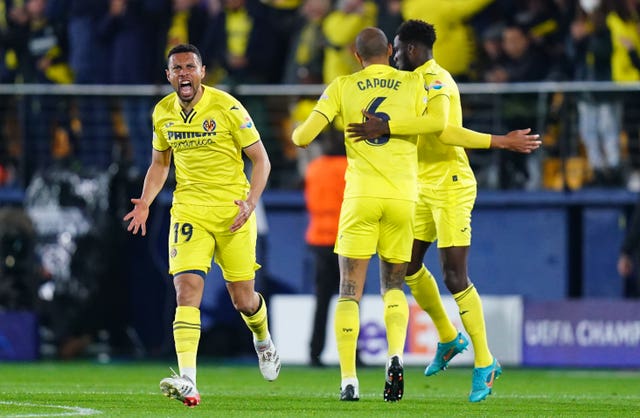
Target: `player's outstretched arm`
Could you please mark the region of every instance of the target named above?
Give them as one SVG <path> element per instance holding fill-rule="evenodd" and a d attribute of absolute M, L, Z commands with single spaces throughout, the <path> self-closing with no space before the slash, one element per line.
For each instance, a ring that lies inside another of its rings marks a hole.
<path fill-rule="evenodd" d="M 138 198 L 132 198 L 131 201 L 135 208 L 124 216 L 123 220 L 130 222 L 126 230 L 136 234 L 140 231 L 142 236 L 146 236 L 146 223 L 149 213 L 149 207 L 157 195 L 161 190 L 168 176 L 171 157 L 171 149 L 164 151 L 153 150 L 152 161 L 145 177 L 141 196 Z"/>
<path fill-rule="evenodd" d="M 303 123 L 296 127 L 292 135 L 292 142 L 299 147 L 305 147 L 313 141 L 329 123 L 326 117 L 317 111 L 312 111 L 305 121 Z"/>
<path fill-rule="evenodd" d="M 505 135 L 495 135 L 477 132 L 460 126 L 448 125 L 438 138 L 438 140 L 447 145 L 458 146 L 470 149 L 483 149 L 492 148 L 503 149 L 515 152 L 524 153 L 530 153 L 536 149 L 541 145 L 538 134 L 532 134 L 530 129 L 517 130 L 511 131 Z"/>

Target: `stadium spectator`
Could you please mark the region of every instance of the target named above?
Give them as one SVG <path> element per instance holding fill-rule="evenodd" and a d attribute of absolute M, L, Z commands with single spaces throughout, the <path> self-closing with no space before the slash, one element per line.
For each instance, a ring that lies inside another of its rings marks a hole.
<path fill-rule="evenodd" d="M 544 80 L 551 71 L 548 58 L 543 51 L 533 44 L 525 28 L 511 23 L 502 30 L 502 46 L 505 56 L 502 66 L 495 69 L 488 74 L 488 80 L 494 82 L 527 82 Z M 520 189 L 526 187 L 531 188 L 536 187 L 539 179 L 539 167 L 531 164 L 527 155 L 511 153 L 499 150 L 499 186 L 503 189 Z M 536 114 L 530 110 L 534 108 L 537 98 L 534 94 L 508 94 L 503 101 L 503 120 L 508 131 L 523 126 L 537 126 Z"/>
<path fill-rule="evenodd" d="M 309 218 L 309 222 L 305 236 L 305 240 L 312 255 L 313 271 L 313 281 L 315 285 L 315 308 L 310 347 L 310 365 L 317 367 L 323 366 L 321 355 L 325 346 L 328 310 L 332 296 L 339 292 L 340 274 L 337 255 L 334 251 L 337 236 L 339 219 L 345 185 L 345 175 L 347 163 L 343 138 L 324 133 L 320 140 L 323 150 L 323 154 L 314 160 L 306 167 L 304 192 L 306 207 Z"/>
<path fill-rule="evenodd" d="M 18 64 L 15 52 L 8 44 L 10 31 L 15 24 L 26 19 L 26 14 L 23 7 L 18 4 L 14 5 L 13 0 L 0 0 L 0 58 L 0 83 L 7 83 L 15 82 L 15 71 Z"/>
<path fill-rule="evenodd" d="M 358 33 L 366 27 L 376 25 L 378 10 L 376 3 L 371 0 L 338 0 L 334 8 L 325 19 L 323 23 L 323 32 L 327 42 L 324 52 L 323 81 L 326 85 L 340 75 L 348 75 L 360 69 L 359 64 L 353 55 L 355 39 Z"/>
<path fill-rule="evenodd" d="M 435 59 L 445 68 L 460 82 L 469 81 L 473 75 L 469 72 L 478 56 L 477 40 L 473 29 L 469 22 L 471 18 L 493 2 L 495 0 L 464 0 L 456 2 L 435 0 L 403 0 L 402 5 L 402 16 L 404 20 L 416 19 L 427 20 L 433 24 L 438 35 L 434 49 Z"/>
<path fill-rule="evenodd" d="M 68 36 L 68 62 L 73 72 L 75 84 L 87 85 L 95 85 L 107 83 L 108 78 L 109 60 L 104 43 L 98 39 L 97 30 L 97 20 L 110 8 L 107 0 L 90 1 L 80 0 L 49 0 L 48 7 L 48 15 L 53 20 L 65 22 Z M 91 96 L 81 96 L 73 99 L 71 104 L 75 111 L 71 123 L 71 127 L 76 143 L 76 153 L 83 164 L 104 170 L 111 162 L 108 158 L 111 154 L 114 135 L 110 103 L 103 97 Z"/>
<path fill-rule="evenodd" d="M 332 0 L 305 0 L 300 9 L 300 15 L 288 58 L 285 65 L 284 84 L 322 84 L 325 49 L 327 42 L 324 36 L 322 27 L 324 19 L 332 9 Z M 303 149 L 296 147 L 290 140 L 294 128 L 305 120 L 315 103 L 315 98 L 294 96 L 290 100 L 288 116 L 282 123 L 284 135 L 280 137 L 280 144 L 285 162 L 282 166 L 291 167 L 287 170 L 282 169 L 283 175 L 276 175 L 275 178 L 281 178 L 280 185 L 284 182 L 299 187 L 305 174 L 307 164 L 313 159 L 321 154 L 313 145 L 309 148 Z"/>
<path fill-rule="evenodd" d="M 160 71 L 156 57 L 162 56 L 163 46 L 158 40 L 164 39 L 163 32 L 164 24 L 163 19 L 167 13 L 162 2 L 123 0 L 109 0 L 109 8 L 96 22 L 96 37 L 102 42 L 110 57 L 105 83 L 122 85 L 137 84 L 156 84 L 160 81 L 157 75 Z M 129 146 L 123 156 L 126 163 L 131 164 L 141 173 L 147 168 L 151 155 L 147 143 L 152 134 L 150 120 L 151 96 L 125 96 L 118 99 L 118 113 L 122 115 L 123 123 L 116 125 L 115 133 Z"/>
<path fill-rule="evenodd" d="M 293 40 L 296 34 L 299 12 L 305 0 L 260 0 L 266 7 L 266 22 L 269 29 L 268 35 L 270 41 L 277 46 L 269 56 L 269 62 L 275 77 L 270 83 L 280 83 L 285 72 L 286 61 L 292 47 Z M 260 42 L 264 42 L 263 38 Z"/>
<path fill-rule="evenodd" d="M 73 82 L 73 75 L 67 61 L 67 40 L 66 29 L 64 25 L 48 18 L 46 14 L 47 0 L 27 0 L 22 11 L 24 15 L 12 28 L 9 42 L 16 54 L 18 60 L 17 75 L 19 80 L 26 83 L 55 84 L 68 84 Z M 47 95 L 28 95 L 26 99 L 26 119 L 32 122 L 24 126 L 25 139 L 32 150 L 39 150 L 36 155 L 45 155 L 48 148 L 49 139 L 60 130 L 65 130 L 64 135 L 70 135 L 70 105 L 68 99 Z M 25 169 L 29 176 L 37 170 L 46 167 L 49 161 L 42 161 L 32 158 L 25 161 Z"/>
<path fill-rule="evenodd" d="M 621 131 L 622 103 L 618 94 L 607 92 L 597 92 L 587 91 L 579 95 L 577 103 L 578 119 L 578 129 L 586 150 L 588 160 L 593 172 L 592 186 L 609 186 L 618 185 L 621 181 L 620 140 Z M 606 12 L 602 5 L 598 6 L 594 3 L 593 9 L 583 9 L 571 26 L 572 44 L 572 56 L 575 71 L 573 79 L 588 81 L 612 81 L 611 68 L 612 45 L 610 32 L 606 24 Z"/>
<path fill-rule="evenodd" d="M 403 22 L 402 11 L 403 0 L 377 0 L 378 12 L 377 26 L 384 32 L 388 39 L 392 39 L 395 34 L 395 30 Z"/>
<path fill-rule="evenodd" d="M 480 58 L 476 66 L 479 81 L 492 82 L 498 81 L 495 78 L 498 73 L 497 69 L 502 68 L 504 64 L 505 55 L 502 46 L 502 36 L 503 24 L 495 24 L 486 28 L 480 35 L 481 49 L 479 53 Z"/>
<path fill-rule="evenodd" d="M 612 80 L 618 82 L 640 81 L 640 69 L 634 64 L 634 60 L 640 52 L 640 4 L 635 0 L 613 0 L 608 4 L 610 9 L 605 21 L 610 31 L 613 50 L 611 60 Z M 623 111 L 623 127 L 628 136 L 629 157 L 631 171 L 627 180 L 627 189 L 634 191 L 640 191 L 640 128 L 637 115 L 629 110 L 636 108 L 640 105 L 637 95 L 625 95 L 624 106 L 628 111 Z"/>
<path fill-rule="evenodd" d="M 272 58 L 275 53 L 276 49 L 283 49 L 283 45 L 277 45 L 275 38 L 271 36 L 269 23 L 267 19 L 267 7 L 259 3 L 245 0 L 223 0 L 220 12 L 213 16 L 208 28 L 206 35 L 207 42 L 205 47 L 207 59 L 213 70 L 218 65 L 222 71 L 219 82 L 233 85 L 241 83 L 254 84 L 274 83 L 279 81 L 282 75 Z M 288 49 L 285 44 L 284 50 Z"/>
<path fill-rule="evenodd" d="M 355 401 L 359 399 L 359 385 L 356 368 L 356 354 L 359 329 L 359 304 L 364 288 L 369 260 L 377 252 L 380 260 L 380 282 L 384 308 L 383 312 L 388 346 L 385 385 L 383 394 L 385 401 L 398 401 L 402 399 L 404 387 L 402 359 L 409 315 L 407 299 L 402 288 L 407 265 L 411 252 L 411 233 L 416 192 L 417 161 L 415 136 L 398 141 L 386 136 L 366 142 L 345 141 L 348 162 L 344 199 L 341 210 L 335 252 L 339 255 L 340 285 L 339 297 L 336 305 L 334 326 L 340 363 L 341 379 L 340 401 Z M 356 56 L 364 69 L 351 75 L 336 78 L 325 90 L 309 117 L 293 132 L 292 141 L 299 146 L 307 146 L 338 115 L 342 115 L 345 123 L 362 121 L 361 110 L 366 108 L 371 112 L 381 112 L 392 118 L 405 114 L 418 116 L 423 113 L 426 99 L 422 79 L 417 73 L 400 72 L 388 65 L 392 50 L 383 31 L 376 28 L 365 28 L 356 37 Z"/>
<path fill-rule="evenodd" d="M 550 77 L 556 79 L 565 79 L 570 76 L 566 53 L 567 43 L 570 38 L 571 23 L 575 16 L 576 4 L 571 0 L 528 0 L 524 2 L 518 2 L 519 10 L 516 10 L 513 19 L 513 23 L 525 28 L 533 44 L 547 55 L 554 64 L 551 69 L 558 72 Z"/>
<path fill-rule="evenodd" d="M 322 30 L 322 24 L 325 18 L 331 10 L 331 0 L 305 0 L 300 10 L 300 15 L 286 63 L 283 81 L 286 84 L 321 84 L 323 80 L 322 76 L 324 57 L 324 50 L 326 43 Z"/>
<path fill-rule="evenodd" d="M 276 38 L 272 36 L 268 18 L 268 7 L 256 1 L 238 0 L 223 0 L 221 10 L 212 17 L 206 35 L 207 42 L 204 53 L 209 63 L 216 82 L 228 85 L 232 88 L 238 84 L 266 84 L 279 82 L 282 76 L 281 69 L 273 57 L 287 49 L 288 45 L 278 45 Z M 274 124 L 267 111 L 268 106 L 263 97 L 249 96 L 244 98 L 243 103 L 256 125 L 260 127 L 261 136 L 266 149 L 273 156 L 272 163 L 277 166 L 283 154 L 272 128 Z"/>
<path fill-rule="evenodd" d="M 462 127 L 462 112 L 459 93 L 454 80 L 433 58 L 432 49 L 436 36 L 433 26 L 422 21 L 411 20 L 402 24 L 394 41 L 395 61 L 400 69 L 422 73 L 429 92 L 426 115 L 416 119 L 399 118 L 386 120 L 373 114 L 364 113 L 368 120 L 362 124 L 348 124 L 347 133 L 357 141 L 389 134 L 410 135 L 418 134 L 418 201 L 414 218 L 413 249 L 405 280 L 419 305 L 430 315 L 438 331 L 440 340 L 435 358 L 425 371 L 426 376 L 435 374 L 444 369 L 452 358 L 466 348 L 469 340 L 456 330 L 444 311 L 435 279 L 422 263 L 430 244 L 437 240 L 445 283 L 458 304 L 464 326 L 472 339 L 476 354 L 472 388 L 469 399 L 474 402 L 483 400 L 491 391 L 491 385 L 485 384 L 501 373 L 500 365 L 488 350 L 482 307 L 478 294 L 467 275 L 467 259 L 471 236 L 470 218 L 476 194 L 476 181 L 462 146 L 477 148 L 492 146 L 525 153 L 529 153 L 539 147 L 538 135 L 527 135 L 529 130 L 511 132 L 506 136 L 496 136 L 469 131 Z"/>
<path fill-rule="evenodd" d="M 635 206 L 622 243 L 617 264 L 617 268 L 618 272 L 623 279 L 625 284 L 624 289 L 624 296 L 632 298 L 640 298 L 640 205 L 640 201 L 638 201 Z"/>
<path fill-rule="evenodd" d="M 172 159 L 175 163 L 176 183 L 171 211 L 169 238 L 169 272 L 173 277 L 177 303 L 173 332 L 180 374 L 162 380 L 160 385 L 164 394 L 192 407 L 201 403 L 196 383 L 196 360 L 200 334 L 200 306 L 206 273 L 210 270 L 211 258 L 220 266 L 231 300 L 252 333 L 261 373 L 266 380 L 276 380 L 280 370 L 280 360 L 269 333 L 266 301 L 255 289 L 257 227 L 254 210 L 266 185 L 270 169 L 269 159 L 253 121 L 240 102 L 227 93 L 201 84 L 205 71 L 199 50 L 193 44 L 175 46 L 169 53 L 166 75 L 175 92 L 164 97 L 155 107 L 152 116 L 154 131 L 152 158 L 140 197 L 131 200 L 135 208 L 124 216 L 124 221 L 129 221 L 128 231 L 145 235 L 150 206 L 161 190 L 168 176 Z M 252 161 L 250 181 L 244 176 L 242 152 Z"/>

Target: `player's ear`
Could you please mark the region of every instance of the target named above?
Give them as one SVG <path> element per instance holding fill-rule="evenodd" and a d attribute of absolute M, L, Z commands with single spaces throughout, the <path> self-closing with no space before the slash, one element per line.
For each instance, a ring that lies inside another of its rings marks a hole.
<path fill-rule="evenodd" d="M 170 71 L 167 69 L 165 69 L 165 72 L 167 80 L 170 82 Z"/>
<path fill-rule="evenodd" d="M 354 52 L 354 55 L 362 68 L 364 68 L 363 60 L 361 56 L 356 52 Z"/>

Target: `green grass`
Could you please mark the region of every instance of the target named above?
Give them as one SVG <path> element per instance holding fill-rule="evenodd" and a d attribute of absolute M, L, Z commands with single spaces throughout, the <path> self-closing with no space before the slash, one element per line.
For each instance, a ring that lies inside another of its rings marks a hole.
<path fill-rule="evenodd" d="M 405 371 L 405 398 L 399 403 L 386 403 L 382 400 L 383 370 L 379 367 L 361 368 L 359 372 L 361 400 L 352 403 L 338 401 L 339 371 L 337 367 L 314 369 L 304 367 L 284 366 L 277 382 L 267 382 L 262 379 L 256 365 L 225 365 L 205 361 L 199 367 L 198 384 L 202 397 L 202 404 L 193 410 L 162 396 L 158 388 L 158 381 L 169 374 L 167 365 L 156 363 L 119 363 L 103 365 L 89 362 L 73 362 L 63 363 L 48 362 L 44 363 L 0 363 L 0 416 L 24 417 L 83 416 L 94 414 L 109 417 L 317 417 L 414 417 L 421 416 L 466 417 L 478 416 L 495 417 L 581 417 L 640 416 L 640 371 L 535 370 L 507 368 L 494 386 L 494 393 L 481 403 L 473 404 L 467 401 L 471 374 L 471 368 L 453 368 L 429 379 L 422 375 L 422 368 L 408 367 Z"/>

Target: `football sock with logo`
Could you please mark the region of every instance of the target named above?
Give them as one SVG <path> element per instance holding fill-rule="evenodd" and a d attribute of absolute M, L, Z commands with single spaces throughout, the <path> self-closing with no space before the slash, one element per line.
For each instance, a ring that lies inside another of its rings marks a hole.
<path fill-rule="evenodd" d="M 403 291 L 399 289 L 390 289 L 383 295 L 384 307 L 384 319 L 386 330 L 388 346 L 388 357 L 397 355 L 401 358 L 404 351 L 409 315 L 409 309 L 406 297 Z"/>
<path fill-rule="evenodd" d="M 472 341 L 475 357 L 474 361 L 475 367 L 486 367 L 492 364 L 493 357 L 488 347 L 483 310 L 480 298 L 473 284 L 466 289 L 453 295 L 458 306 L 461 319 L 466 330 Z"/>
<path fill-rule="evenodd" d="M 241 313 L 242 318 L 254 335 L 257 341 L 263 341 L 269 339 L 268 320 L 266 303 L 263 297 L 259 292 L 260 303 L 257 311 L 253 315 L 249 316 Z"/>
<path fill-rule="evenodd" d="M 335 310 L 334 326 L 340 365 L 342 379 L 356 377 L 356 351 L 360 325 L 359 320 L 359 306 L 358 302 L 352 299 L 340 298 L 337 302 Z"/>
<path fill-rule="evenodd" d="M 201 332 L 200 311 L 198 308 L 189 306 L 177 306 L 175 314 L 175 318 L 173 324 L 173 332 L 176 352 L 180 374 L 182 376 L 186 375 L 196 384 L 196 361 L 199 342 Z"/>
<path fill-rule="evenodd" d="M 409 287 L 414 298 L 420 307 L 429 315 L 437 330 L 440 342 L 446 343 L 452 341 L 456 338 L 458 332 L 445 311 L 436 281 L 432 274 L 422 265 L 418 272 L 410 276 L 405 277 L 405 281 Z"/>

